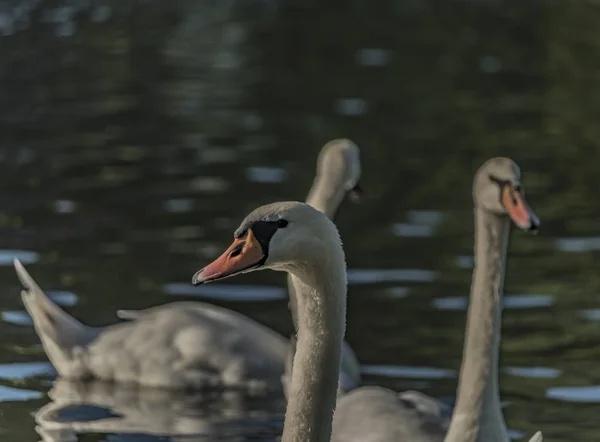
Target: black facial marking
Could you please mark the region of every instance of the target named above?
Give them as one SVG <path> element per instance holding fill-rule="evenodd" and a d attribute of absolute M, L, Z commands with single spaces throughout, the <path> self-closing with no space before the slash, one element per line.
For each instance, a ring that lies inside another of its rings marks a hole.
<path fill-rule="evenodd" d="M 498 185 L 500 190 L 499 194 L 499 198 L 502 205 L 502 196 L 504 188 L 508 186 L 511 191 L 511 195 L 513 199 L 513 202 L 516 204 L 515 198 L 513 194 L 512 189 L 511 183 L 509 180 L 505 180 L 498 178 L 493 175 L 490 174 L 489 177 L 490 180 Z"/>
<path fill-rule="evenodd" d="M 502 192 L 505 187 L 509 188 L 511 198 L 514 205 L 518 203 L 517 199 L 514 192 L 521 192 L 522 190 L 521 185 L 519 184 L 514 185 L 511 181 L 498 178 L 490 174 L 489 177 L 490 180 L 498 185 L 500 189 L 500 199 L 502 203 Z"/>
<path fill-rule="evenodd" d="M 490 174 L 489 177 L 490 180 L 498 185 L 502 189 L 504 186 L 509 185 L 510 187 L 511 183 L 509 180 L 505 180 L 498 178 L 493 175 Z"/>
<path fill-rule="evenodd" d="M 269 247 L 270 240 L 278 229 L 287 227 L 290 222 L 284 219 L 280 219 L 276 221 L 257 221 L 249 227 L 252 231 L 256 239 L 259 243 L 263 251 L 264 257 L 258 265 L 263 265 L 268 257 Z"/>

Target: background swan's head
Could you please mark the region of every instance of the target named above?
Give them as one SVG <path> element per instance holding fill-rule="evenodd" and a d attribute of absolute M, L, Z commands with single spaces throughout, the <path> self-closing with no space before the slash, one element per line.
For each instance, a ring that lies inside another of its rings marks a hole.
<path fill-rule="evenodd" d="M 508 215 L 516 225 L 523 229 L 534 231 L 539 227 L 539 221 L 537 217 L 525 201 L 524 190 L 521 184 L 520 170 L 517 164 L 509 158 L 503 157 L 497 157 L 489 160 L 480 167 L 475 176 L 473 188 L 473 193 L 475 206 L 500 215 Z"/>
<path fill-rule="evenodd" d="M 347 192 L 352 193 L 359 190 L 358 185 L 361 175 L 361 170 L 360 151 L 358 146 L 350 140 L 346 139 L 337 139 L 331 141 L 324 145 L 318 157 L 317 164 L 317 177 L 330 180 L 335 187 L 339 187 Z"/>
<path fill-rule="evenodd" d="M 267 268 L 295 273 L 295 271 L 302 268 L 318 266 L 331 259 L 344 259 L 340 238 L 336 227 L 323 213 L 304 203 L 294 202 L 272 203 L 256 209 L 246 217 L 234 234 L 234 242 L 219 258 L 195 274 L 191 282 L 195 285 L 221 279 L 238 274 Z"/>
<path fill-rule="evenodd" d="M 335 215 L 335 211 L 347 195 L 352 202 L 358 202 L 363 193 L 359 185 L 361 174 L 360 150 L 356 144 L 347 139 L 337 139 L 329 142 L 323 146 L 317 160 L 317 169 L 314 182 L 307 200 L 310 205 L 325 213 L 331 218 Z"/>

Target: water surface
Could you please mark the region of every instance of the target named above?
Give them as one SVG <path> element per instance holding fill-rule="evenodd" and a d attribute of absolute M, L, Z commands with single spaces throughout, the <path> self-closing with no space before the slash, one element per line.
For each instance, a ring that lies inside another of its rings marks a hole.
<path fill-rule="evenodd" d="M 235 309 L 288 336 L 291 330 L 283 274 L 262 272 L 195 289 L 188 284 L 193 273 L 222 252 L 245 213 L 272 200 L 304 199 L 312 180 L 318 149 L 333 137 L 349 137 L 362 147 L 364 200 L 359 205 L 345 203 L 336 220 L 343 238 L 349 267 L 348 340 L 363 363 L 364 381 L 397 389 L 416 388 L 451 403 L 455 394 L 473 259 L 471 182 L 475 169 L 489 156 L 509 155 L 520 163 L 528 200 L 543 222 L 539 237 L 513 231 L 507 273 L 500 383 L 507 423 L 516 439 L 542 428 L 547 442 L 594 440 L 600 438 L 598 379 L 600 352 L 598 249 L 600 211 L 596 202 L 600 189 L 596 163 L 600 105 L 600 67 L 597 62 L 599 6 L 593 2 L 452 1 L 447 4 L 408 1 L 329 4 L 321 2 L 95 1 L 0 1 L 0 274 L 0 431 L 4 439 L 18 441 L 134 441 L 183 440 L 274 441 L 281 430 L 283 407 L 281 399 L 212 394 L 176 397 L 111 388 L 55 385 L 53 373 L 20 300 L 20 286 L 10 265 L 17 256 L 58 303 L 82 321 L 97 326 L 116 322 L 116 309 L 140 309 L 175 300 L 202 300 Z"/>

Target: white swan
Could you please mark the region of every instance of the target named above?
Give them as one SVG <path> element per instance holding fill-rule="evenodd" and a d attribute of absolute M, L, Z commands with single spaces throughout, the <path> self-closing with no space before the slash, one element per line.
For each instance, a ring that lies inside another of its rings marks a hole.
<path fill-rule="evenodd" d="M 335 406 L 345 324 L 347 279 L 344 253 L 336 227 L 324 214 L 303 203 L 287 202 L 263 206 L 247 216 L 235 233 L 233 244 L 215 261 L 195 274 L 191 282 L 198 284 L 221 279 L 237 274 L 267 268 L 290 273 L 308 287 L 310 291 L 299 291 L 297 299 L 297 343 L 284 426 L 282 442 L 326 442 L 330 440 L 333 411 Z"/>
<path fill-rule="evenodd" d="M 130 321 L 103 328 L 87 327 L 66 313 L 50 300 L 20 264 L 15 263 L 18 276 L 27 290 L 22 297 L 47 354 L 60 376 L 71 379 L 95 378 L 171 388 L 239 387 L 251 389 L 280 389 L 287 349 L 287 341 L 283 336 L 247 317 L 231 310 L 205 303 L 195 302 L 175 302 L 138 311 L 124 310 L 118 312 L 119 317 Z M 348 140 L 335 140 L 326 144 L 321 151 L 317 164 L 317 174 L 307 201 L 332 218 L 346 194 L 356 192 L 361 170 L 358 146 Z M 345 344 L 340 386 L 343 391 L 353 388 L 360 382 L 358 363 L 350 347 Z M 295 310 L 295 291 L 291 285 L 290 306 Z"/>
<path fill-rule="evenodd" d="M 451 420 L 448 408 L 435 399 L 413 391 L 399 393 L 379 387 L 361 387 L 343 396 L 338 402 L 333 425 L 333 442 L 391 442 L 407 441 L 416 442 L 510 442 L 501 410 L 498 389 L 498 359 L 500 336 L 502 299 L 507 243 L 510 226 L 509 217 L 523 230 L 536 230 L 540 222 L 525 202 L 520 182 L 519 167 L 509 158 L 493 158 L 485 163 L 476 173 L 473 186 L 475 221 L 475 261 L 468 314 L 463 357 L 457 393 L 457 402 Z M 542 442 L 542 435 L 539 431 L 529 442 Z"/>

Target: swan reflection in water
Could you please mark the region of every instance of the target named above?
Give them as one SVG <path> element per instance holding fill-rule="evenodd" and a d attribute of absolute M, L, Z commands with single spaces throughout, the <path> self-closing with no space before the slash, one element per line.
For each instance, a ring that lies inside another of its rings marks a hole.
<path fill-rule="evenodd" d="M 58 379 L 48 394 L 51 400 L 36 413 L 37 431 L 45 442 L 77 442 L 78 434 L 89 433 L 121 434 L 118 438 L 113 437 L 109 440 L 138 441 L 165 440 L 187 442 L 215 440 L 222 441 L 244 441 L 253 436 L 264 440 L 273 439 L 281 432 L 286 400 L 282 398 L 267 396 L 250 396 L 246 393 L 234 391 L 210 392 L 179 392 L 162 389 L 143 388 L 96 381 L 90 382 L 76 382 Z"/>

